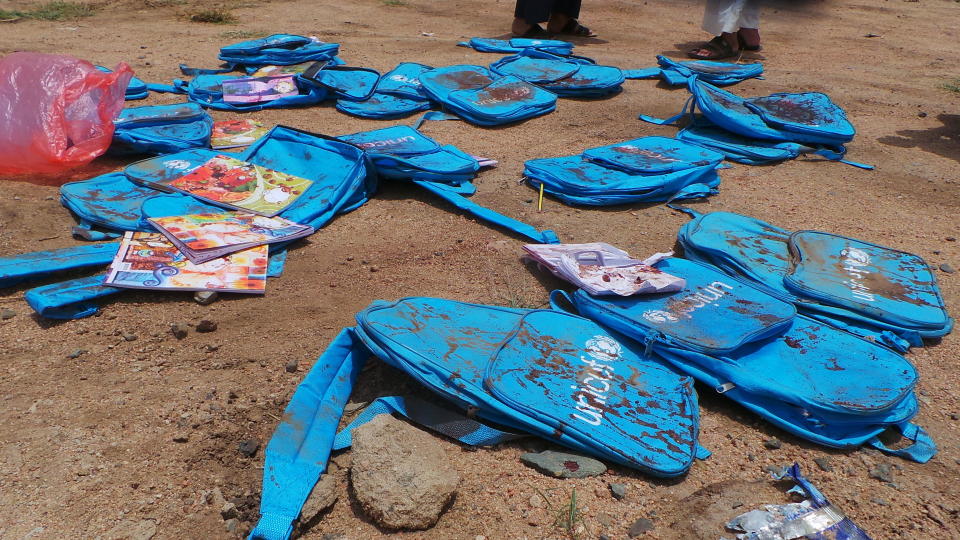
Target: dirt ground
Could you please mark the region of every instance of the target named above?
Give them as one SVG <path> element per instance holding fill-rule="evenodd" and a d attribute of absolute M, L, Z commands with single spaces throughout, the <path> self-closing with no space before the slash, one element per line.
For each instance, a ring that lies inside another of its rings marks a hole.
<path fill-rule="evenodd" d="M 270 281 L 264 298 L 228 297 L 205 308 L 185 294 L 125 293 L 106 303 L 97 317 L 60 323 L 35 317 L 22 298 L 27 286 L 0 290 L 0 305 L 17 313 L 0 324 L 0 539 L 171 538 L 233 538 L 218 511 L 204 495 L 215 488 L 239 504 L 243 529 L 256 520 L 264 446 L 298 382 L 332 337 L 372 300 L 418 295 L 528 307 L 544 306 L 555 281 L 538 276 L 518 262 L 522 240 L 469 219 L 424 193 L 393 183 L 358 211 L 343 215 L 291 252 L 284 276 Z M 937 269 L 943 262 L 960 269 L 960 95 L 942 86 L 960 75 L 960 4 L 952 0 L 888 1 L 834 0 L 765 8 L 762 27 L 765 50 L 749 57 L 765 61 L 766 79 L 743 82 L 734 89 L 740 95 L 763 95 L 778 91 L 824 91 L 846 109 L 859 134 L 849 146 L 849 158 L 876 165 L 875 172 L 805 158 L 768 167 L 737 166 L 722 172 L 721 193 L 696 208 L 741 212 L 789 229 L 811 228 L 836 232 L 920 254 Z M 959 333 L 908 354 L 921 373 L 919 422 L 935 437 L 941 453 L 924 466 L 866 451 L 841 452 L 811 445 L 763 422 L 701 387 L 702 443 L 715 453 L 679 480 L 662 482 L 616 466 L 603 476 L 580 480 L 550 480 L 519 463 L 519 454 L 542 444 L 528 441 L 473 451 L 442 442 L 463 479 L 456 502 L 430 531 L 393 533 L 376 528 L 355 508 L 345 479 L 340 479 L 340 500 L 303 537 L 317 540 L 338 532 L 353 540 L 394 535 L 411 538 L 558 538 L 568 536 L 536 495 L 542 489 L 559 506 L 575 488 L 583 519 L 572 533 L 579 538 L 624 538 L 635 519 L 651 519 L 650 538 L 719 538 L 724 520 L 763 502 L 783 502 L 764 468 L 798 461 L 827 496 L 876 538 L 959 538 L 960 531 Z M 68 21 L 0 23 L 0 55 L 19 50 L 72 54 L 108 66 L 126 60 L 147 81 L 166 82 L 178 76 L 177 63 L 213 68 L 218 48 L 243 36 L 287 32 L 339 42 L 349 63 L 387 71 L 402 60 L 438 65 L 493 62 L 497 57 L 454 46 L 463 37 L 504 35 L 512 15 L 513 1 L 356 0 L 348 2 L 289 1 L 235 3 L 236 25 L 188 23 L 183 14 L 192 6 L 175 1 L 108 2 L 92 17 Z M 429 123 L 424 131 L 444 143 L 499 160 L 500 167 L 479 174 L 476 201 L 576 242 L 607 241 L 641 257 L 671 248 L 686 217 L 659 204 L 578 210 L 548 199 L 538 213 L 533 190 L 517 183 L 526 159 L 574 154 L 586 148 L 653 134 L 672 136 L 676 128 L 641 123 L 638 113 L 666 116 L 678 110 L 688 94 L 647 81 L 628 81 L 622 94 L 600 101 L 561 100 L 556 112 L 518 125 L 487 130 L 459 122 Z M 586 0 L 581 19 L 604 38 L 580 43 L 576 52 L 625 69 L 654 65 L 656 53 L 678 56 L 703 35 L 699 28 L 702 5 L 695 0 Z M 73 245 L 69 232 L 74 218 L 58 203 L 56 187 L 5 181 L 0 192 L 0 256 Z M 254 118 L 334 135 L 393 124 L 352 118 L 327 106 L 251 113 Z M 415 389 L 401 375 L 374 361 L 360 377 L 353 401 Z M 195 324 L 204 318 L 217 322 L 219 330 L 175 340 L 168 331 L 170 323 Z M 960 273 L 936 272 L 949 307 L 960 306 Z M 101 160 L 72 176 L 82 178 L 119 168 L 122 162 Z M 893 465 L 893 483 L 873 479 L 868 472 L 881 462 Z M 259 440 L 262 450 L 250 459 L 237 452 L 240 441 Z M 628 484 L 625 500 L 612 499 L 607 484 Z M 22 9 L 38 2 L 0 1 L 0 9 Z M 155 95 L 140 104 L 176 102 L 177 96 Z M 831 460 L 829 473 L 813 463 L 821 456 Z M 778 450 L 763 446 L 772 436 L 784 441 Z M 283 368 L 292 359 L 300 362 L 295 374 Z M 237 116 L 214 111 L 217 120 Z"/>

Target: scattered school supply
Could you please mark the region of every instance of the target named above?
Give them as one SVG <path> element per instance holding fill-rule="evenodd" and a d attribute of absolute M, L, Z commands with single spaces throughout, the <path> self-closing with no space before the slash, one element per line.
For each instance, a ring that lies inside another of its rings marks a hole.
<path fill-rule="evenodd" d="M 235 209 L 248 211 L 268 217 L 276 215 L 292 204 L 312 185 L 312 181 L 224 155 L 218 155 L 185 175 L 166 182 L 165 186 L 190 195 L 213 204 Z"/>
<path fill-rule="evenodd" d="M 681 290 L 685 287 L 685 280 L 650 266 L 672 255 L 672 253 L 658 253 L 642 261 L 631 258 L 628 253 L 608 244 L 599 242 L 583 244 L 529 244 L 522 246 L 526 253 L 524 259 L 535 261 L 556 276 L 581 288 L 594 295 L 607 295 L 614 294 L 622 296 L 671 292 Z"/>
<path fill-rule="evenodd" d="M 210 146 L 214 149 L 225 149 L 248 146 L 267 133 L 270 129 L 260 122 L 254 120 L 243 119 L 235 120 L 217 121 L 213 123 L 212 133 L 210 139 Z"/>
<path fill-rule="evenodd" d="M 204 291 L 255 293 L 264 293 L 268 262 L 267 245 L 257 246 L 202 264 L 193 264 L 165 237 L 159 233 L 127 232 L 124 237 L 104 283 L 113 287 L 161 290 Z"/>
<path fill-rule="evenodd" d="M 223 212 L 152 218 L 147 220 L 170 241 L 193 263 L 200 264 L 242 250 L 259 245 L 290 241 L 307 236 L 315 231 L 313 227 L 300 225 L 280 217 L 266 217 L 238 212 Z"/>
<path fill-rule="evenodd" d="M 420 81 L 425 91 L 431 99 L 438 102 L 463 119 L 480 126 L 491 126 L 516 122 L 549 113 L 556 108 L 557 95 L 512 76 L 499 76 L 480 66 L 456 65 L 432 69 L 421 74 Z"/>
<path fill-rule="evenodd" d="M 562 97 L 597 98 L 619 93 L 625 80 L 624 72 L 617 67 L 597 65 L 593 60 L 581 57 L 559 55 L 536 49 L 527 49 L 515 55 L 506 57 L 489 65 L 492 72 L 502 76 L 513 76 L 550 91 Z"/>
<path fill-rule="evenodd" d="M 268 77 L 249 77 L 237 79 L 230 79 L 222 81 L 223 100 L 227 103 L 257 103 L 275 100 L 284 97 L 294 96 L 300 94 L 293 75 L 280 75 Z"/>
<path fill-rule="evenodd" d="M 210 145 L 213 119 L 202 107 L 194 103 L 180 103 L 178 104 L 144 106 L 123 109 L 114 121 L 115 130 L 109 151 L 114 154 L 164 154 L 182 151 L 191 148 L 205 148 Z"/>
<path fill-rule="evenodd" d="M 513 38 L 509 40 L 475 37 L 466 42 L 459 42 L 458 46 L 468 47 L 480 52 L 489 52 L 509 54 L 516 53 L 531 49 L 535 49 L 553 53 L 567 55 L 571 54 L 574 44 L 566 41 L 547 39 Z"/>
<path fill-rule="evenodd" d="M 630 71 L 631 78 L 644 79 L 658 78 L 673 86 L 686 85 L 691 79 L 695 78 L 717 86 L 731 85 L 747 79 L 762 77 L 763 67 L 761 63 L 733 63 L 703 60 L 676 61 L 658 54 L 657 59 L 659 65 L 656 67 Z"/>

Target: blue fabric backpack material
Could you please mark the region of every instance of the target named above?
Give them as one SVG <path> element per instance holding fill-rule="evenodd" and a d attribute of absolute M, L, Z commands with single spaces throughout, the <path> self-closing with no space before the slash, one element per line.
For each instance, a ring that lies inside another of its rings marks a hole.
<path fill-rule="evenodd" d="M 545 192 L 568 204 L 593 206 L 623 204 L 638 202 L 657 202 L 679 199 L 703 197 L 716 193 L 721 180 L 716 170 L 724 156 L 702 147 L 663 137 L 645 137 L 626 142 L 590 149 L 577 156 L 528 160 L 525 164 L 524 175 L 529 186 L 539 190 L 542 184 Z"/>
<path fill-rule="evenodd" d="M 412 179 L 460 185 L 469 182 L 476 174 L 479 169 L 479 164 L 475 159 L 450 144 L 444 146 L 410 126 L 398 125 L 381 129 L 340 136 L 339 139 L 355 145 L 365 150 L 371 158 L 381 178 L 396 179 Z"/>
<path fill-rule="evenodd" d="M 793 142 L 781 142 L 749 138 L 724 130 L 703 119 L 699 119 L 676 133 L 676 138 L 689 143 L 705 147 L 723 154 L 728 160 L 749 165 L 759 165 L 779 162 L 795 158 L 805 151 L 813 151 L 812 148 Z M 839 151 L 841 155 L 846 151 L 841 145 Z"/>
<path fill-rule="evenodd" d="M 146 200 L 159 194 L 156 190 L 133 183 L 122 173 L 109 173 L 87 180 L 63 184 L 60 189 L 60 201 L 79 219 L 79 225 L 75 226 L 72 232 L 74 236 L 90 240 L 100 240 L 118 237 L 120 231 L 149 231 L 153 230 L 146 222 L 142 221 L 141 207 Z M 94 225 L 112 232 L 104 233 L 93 230 Z"/>
<path fill-rule="evenodd" d="M 632 78 L 643 79 L 649 79 L 658 78 L 673 86 L 687 85 L 691 79 L 695 77 L 702 81 L 718 86 L 732 85 L 747 79 L 762 77 L 763 67 L 761 63 L 744 64 L 701 60 L 682 61 L 678 62 L 664 56 L 657 55 L 658 66 L 628 73 Z"/>
<path fill-rule="evenodd" d="M 114 120 L 115 129 L 113 139 L 109 151 L 115 154 L 163 154 L 177 152 L 191 148 L 209 148 L 213 122 L 212 117 L 201 107 L 193 102 L 167 105 L 155 105 L 123 109 L 117 119 Z"/>
<path fill-rule="evenodd" d="M 147 83 L 136 77 L 132 77 L 125 91 L 125 101 L 146 99 L 149 95 L 149 89 Z M 99 71 L 111 74 L 112 70 L 103 66 L 95 66 Z"/>
<path fill-rule="evenodd" d="M 911 345 L 920 346 L 923 338 L 942 337 L 952 329 L 953 321 L 948 315 L 933 272 L 919 256 L 870 243 L 824 232 L 806 231 L 790 232 L 751 217 L 725 212 L 715 212 L 703 215 L 687 210 L 695 218 L 680 228 L 678 238 L 686 257 L 710 264 L 731 275 L 747 279 L 774 296 L 795 304 L 806 315 L 902 351 Z"/>
<path fill-rule="evenodd" d="M 345 113 L 365 118 L 384 119 L 399 118 L 413 113 L 430 109 L 432 105 L 420 82 L 420 75 L 434 68 L 422 64 L 405 62 L 400 64 L 395 68 L 381 77 L 372 96 L 364 101 L 338 100 L 337 109 Z"/>
<path fill-rule="evenodd" d="M 420 80 L 425 92 L 434 100 L 467 121 L 482 126 L 500 125 L 524 120 L 549 113 L 556 108 L 557 95 L 512 76 L 499 77 L 482 66 L 457 65 L 433 69 L 422 74 Z"/>
<path fill-rule="evenodd" d="M 697 453 L 698 407 L 690 379 L 677 374 L 658 359 L 643 358 L 635 346 L 622 343 L 594 323 L 582 318 L 551 310 L 527 310 L 472 304 L 433 298 L 408 298 L 393 302 L 376 301 L 358 314 L 355 335 L 374 355 L 406 373 L 460 409 L 474 411 L 479 418 L 542 437 L 555 442 L 657 476 L 671 477 L 685 474 Z"/>
<path fill-rule="evenodd" d="M 299 76 L 294 77 L 300 93 L 296 95 L 282 97 L 271 101 L 248 103 L 228 103 L 223 100 L 222 81 L 240 78 L 237 74 L 199 74 L 189 81 L 176 79 L 169 91 L 186 95 L 188 99 L 206 108 L 236 112 L 255 111 L 272 108 L 281 108 L 307 106 L 316 104 L 327 98 L 328 94 L 327 88 L 307 82 Z"/>
<path fill-rule="evenodd" d="M 507 54 L 516 53 L 531 49 L 535 49 L 558 54 L 566 55 L 571 54 L 575 44 L 566 41 L 545 39 L 515 38 L 509 40 L 475 37 L 468 41 L 458 43 L 459 46 L 469 47 L 479 52 L 489 52 Z"/>
<path fill-rule="evenodd" d="M 550 91 L 562 97 L 596 98 L 609 96 L 620 92 L 625 79 L 623 71 L 616 67 L 600 65 L 577 57 L 566 57 L 541 51 L 535 49 L 522 52 L 516 55 L 506 57 L 491 64 L 490 68 L 493 73 L 503 76 L 513 76 Z"/>
<path fill-rule="evenodd" d="M 369 99 L 373 94 L 380 79 L 380 73 L 369 68 L 333 65 L 329 62 L 316 62 L 300 75 L 300 79 L 323 88 L 343 100 L 360 102 Z"/>
<path fill-rule="evenodd" d="M 275 34 L 263 38 L 245 41 L 225 46 L 220 49 L 219 59 L 232 66 L 290 65 L 308 62 L 328 61 L 333 59 L 339 51 L 339 44 L 321 42 L 308 37 L 289 34 Z"/>
<path fill-rule="evenodd" d="M 866 444 L 885 451 L 877 436 L 890 427 L 913 436 L 913 446 L 893 453 L 924 463 L 937 452 L 929 435 L 909 422 L 919 408 L 913 392 L 918 376 L 913 366 L 900 355 L 888 349 L 821 322 L 797 314 L 794 306 L 710 266 L 683 259 L 667 259 L 655 265 L 659 269 L 687 280 L 687 288 L 677 293 L 623 297 L 594 297 L 579 289 L 570 300 L 581 314 L 638 341 L 682 371 L 737 402 L 781 428 L 816 443 L 846 449 Z"/>
<path fill-rule="evenodd" d="M 108 265 L 113 259 L 120 244 L 114 242 L 85 244 L 61 249 L 33 252 L 15 256 L 0 258 L 0 288 L 12 286 L 26 281 L 44 278 L 56 272 Z"/>

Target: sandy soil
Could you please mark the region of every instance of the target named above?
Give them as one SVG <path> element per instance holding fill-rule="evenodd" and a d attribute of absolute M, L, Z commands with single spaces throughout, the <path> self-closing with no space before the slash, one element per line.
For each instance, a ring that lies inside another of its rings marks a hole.
<path fill-rule="evenodd" d="M 374 201 L 332 223 L 292 252 L 284 277 L 270 281 L 264 298 L 227 298 L 205 308 L 182 294 L 128 293 L 107 304 L 98 317 L 61 323 L 35 318 L 22 300 L 24 287 L 0 290 L 0 306 L 17 314 L 0 325 L 0 539 L 133 538 L 156 530 L 155 538 L 230 538 L 217 509 L 203 501 L 213 487 L 239 503 L 245 521 L 255 521 L 263 453 L 247 459 L 237 451 L 238 442 L 253 438 L 265 444 L 294 388 L 330 339 L 372 300 L 424 295 L 508 305 L 543 306 L 555 281 L 535 275 L 517 261 L 522 241 L 466 218 L 432 198 L 407 187 L 387 184 Z M 935 266 L 960 263 L 960 217 L 960 95 L 941 88 L 958 70 L 960 4 L 950 0 L 892 1 L 839 0 L 804 3 L 802 9 L 766 9 L 762 24 L 767 79 L 744 82 L 735 89 L 745 96 L 784 91 L 826 91 L 846 109 L 859 131 L 848 157 L 878 166 L 875 171 L 804 159 L 769 167 L 738 166 L 723 172 L 722 193 L 697 208 L 742 212 L 790 229 L 824 229 L 918 253 Z M 678 481 L 659 481 L 616 467 L 599 478 L 560 481 L 546 478 L 519 463 L 519 454 L 540 443 L 517 443 L 473 452 L 443 441 L 463 480 L 457 500 L 432 531 L 396 534 L 411 538 L 557 538 L 566 535 L 534 495 L 544 489 L 558 505 L 575 488 L 584 518 L 579 538 L 622 538 L 637 518 L 652 518 L 655 538 L 719 537 L 723 520 L 761 502 L 779 502 L 763 468 L 798 461 L 828 496 L 876 538 L 958 538 L 959 421 L 957 333 L 908 355 L 921 373 L 919 420 L 939 443 L 940 455 L 924 466 L 865 451 L 839 452 L 804 443 L 701 388 L 702 443 L 715 452 Z M 186 23 L 179 2 L 110 2 L 94 17 L 73 21 L 0 23 L 0 54 L 21 50 L 73 54 L 108 66 L 127 60 L 145 81 L 165 82 L 178 76 L 177 63 L 213 67 L 219 46 L 236 41 L 237 32 L 306 34 L 341 43 L 347 61 L 385 71 L 404 60 L 434 64 L 489 63 L 497 57 L 453 46 L 463 37 L 503 35 L 512 14 L 511 0 L 319 2 L 297 0 L 238 4 L 239 25 Z M 516 126 L 485 130 L 459 122 L 431 123 L 424 132 L 469 152 L 500 159 L 500 167 L 479 175 L 477 202 L 557 232 L 564 241 L 608 241 L 640 256 L 670 248 L 685 217 L 659 204 L 591 210 L 569 208 L 549 199 L 537 213 L 531 189 L 517 184 L 524 159 L 574 154 L 585 148 L 652 134 L 672 135 L 675 129 L 641 123 L 636 114 L 668 115 L 677 111 L 687 95 L 649 81 L 631 81 L 621 95 L 602 101 L 563 100 L 555 113 Z M 691 0 L 587 0 L 582 19 L 602 35 L 576 51 L 624 69 L 652 65 L 656 54 L 678 55 L 701 36 L 699 3 Z M 56 201 L 56 188 L 4 181 L 0 199 L 0 256 L 71 245 L 72 216 Z M 391 124 L 350 118 L 329 106 L 251 114 L 256 118 L 331 134 L 347 133 Z M 352 539 L 387 536 L 357 512 L 343 480 L 340 501 L 304 538 L 340 532 Z M 374 361 L 357 384 L 355 400 L 413 389 L 401 376 Z M 195 324 L 204 318 L 218 322 L 219 330 L 176 341 L 167 331 L 171 323 Z M 937 273 L 948 305 L 960 305 L 960 274 Z M 893 485 L 871 478 L 867 471 L 882 461 L 895 465 Z M 74 175 L 81 178 L 114 169 L 123 163 L 102 161 Z M 629 484 L 625 501 L 610 498 L 609 482 Z M 762 443 L 773 436 L 783 440 L 782 449 L 768 450 Z M 37 2 L 0 1 L 0 9 L 20 8 Z M 833 471 L 821 471 L 812 460 L 827 456 Z M 172 103 L 177 97 L 155 96 L 145 103 Z M 284 371 L 289 360 L 299 360 L 299 372 Z"/>

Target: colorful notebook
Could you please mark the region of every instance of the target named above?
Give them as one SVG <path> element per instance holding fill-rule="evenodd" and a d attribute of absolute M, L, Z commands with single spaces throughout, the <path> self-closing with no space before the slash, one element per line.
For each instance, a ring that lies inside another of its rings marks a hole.
<path fill-rule="evenodd" d="M 161 233 L 127 232 L 108 273 L 105 284 L 113 287 L 164 290 L 234 292 L 264 294 L 268 262 L 268 249 L 266 245 L 258 246 L 198 265 L 191 262 Z"/>
<path fill-rule="evenodd" d="M 157 218 L 149 218 L 149 222 L 168 239 L 193 263 L 200 264 L 239 251 L 259 245 L 294 240 L 314 233 L 314 227 L 298 224 L 280 217 L 266 217 L 246 213 L 224 212 L 222 213 L 207 213 Z"/>
<path fill-rule="evenodd" d="M 221 84 L 224 103 L 254 103 L 270 101 L 289 96 L 299 95 L 299 89 L 292 75 L 281 75 L 273 77 L 249 77 L 225 80 Z"/>
<path fill-rule="evenodd" d="M 243 210 L 271 218 L 288 207 L 314 183 L 312 181 L 270 169 L 224 155 L 218 155 L 184 176 L 162 183 L 167 187 L 178 190 L 213 204 L 239 210 Z"/>
<path fill-rule="evenodd" d="M 235 148 L 250 145 L 270 130 L 261 123 L 254 120 L 228 120 L 214 122 L 211 138 L 211 147 L 214 149 L 222 149 Z"/>
<path fill-rule="evenodd" d="M 304 63 L 280 66 L 276 65 L 269 65 L 263 66 L 250 75 L 253 77 L 262 77 L 282 75 L 296 75 L 304 72 L 316 62 L 311 61 Z"/>

